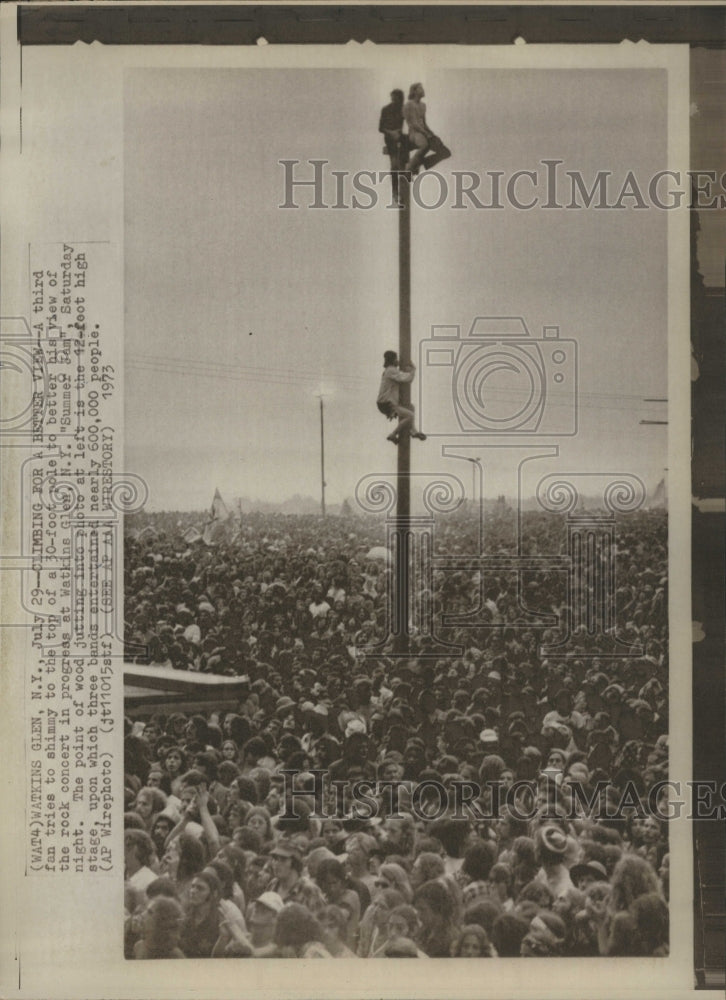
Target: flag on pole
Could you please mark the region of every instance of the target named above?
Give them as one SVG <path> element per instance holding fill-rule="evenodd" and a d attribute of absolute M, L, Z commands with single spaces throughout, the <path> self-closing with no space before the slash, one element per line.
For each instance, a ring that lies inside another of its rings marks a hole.
<path fill-rule="evenodd" d="M 667 504 L 667 493 L 665 481 L 662 477 L 656 488 L 651 503 L 650 507 L 665 507 Z"/>
<path fill-rule="evenodd" d="M 229 511 L 220 494 L 216 488 L 210 511 L 210 519 L 205 526 L 203 534 L 203 540 L 206 545 L 214 545 L 220 540 L 224 533 L 224 524 L 229 518 Z"/>
<path fill-rule="evenodd" d="M 228 509 L 222 498 L 218 489 L 216 488 L 210 512 L 211 521 L 224 521 L 228 519 L 229 515 Z"/>

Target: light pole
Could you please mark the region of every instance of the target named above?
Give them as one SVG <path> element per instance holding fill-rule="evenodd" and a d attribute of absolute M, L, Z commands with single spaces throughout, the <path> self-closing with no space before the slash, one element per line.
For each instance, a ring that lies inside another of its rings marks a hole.
<path fill-rule="evenodd" d="M 326 516 L 325 490 L 326 488 L 325 473 L 324 428 L 324 395 L 321 393 L 316 395 L 319 399 L 320 419 L 320 438 L 321 460 L 321 514 L 324 519 Z"/>
<path fill-rule="evenodd" d="M 483 474 L 481 460 L 477 457 L 473 457 L 465 456 L 467 461 L 472 462 L 472 503 L 476 503 L 476 496 L 477 492 L 476 485 L 476 471 L 478 468 L 480 485 L 479 496 L 479 508 L 478 506 L 479 518 L 478 530 L 479 536 L 479 545 L 483 545 L 484 531 L 484 516 L 483 493 L 483 483 L 482 485 Z"/>
<path fill-rule="evenodd" d="M 467 455 L 466 460 L 472 463 L 472 503 L 476 500 L 477 493 L 476 484 L 476 475 L 475 466 L 479 471 L 479 480 L 481 484 L 482 470 L 481 460 L 477 457 L 468 457 Z M 480 503 L 483 498 L 480 495 Z"/>

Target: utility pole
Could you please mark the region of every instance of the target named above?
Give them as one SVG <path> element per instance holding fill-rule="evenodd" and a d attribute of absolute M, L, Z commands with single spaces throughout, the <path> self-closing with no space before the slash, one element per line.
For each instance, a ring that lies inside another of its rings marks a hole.
<path fill-rule="evenodd" d="M 324 430 L 324 397 L 322 393 L 318 396 L 320 403 L 320 434 L 321 456 L 321 514 L 324 519 L 326 516 L 325 490 L 326 488 L 325 473 Z"/>
<path fill-rule="evenodd" d="M 400 655 L 407 651 L 409 643 L 409 602 L 410 482 L 410 433 L 404 433 L 400 438 L 397 448 L 397 489 L 395 574 L 394 651 Z M 399 198 L 401 206 L 398 210 L 399 230 L 399 364 L 402 369 L 411 364 L 411 300 L 410 225 L 410 175 L 403 170 L 399 176 Z M 410 407 L 410 383 L 401 383 L 399 387 L 399 399 L 402 406 Z"/>

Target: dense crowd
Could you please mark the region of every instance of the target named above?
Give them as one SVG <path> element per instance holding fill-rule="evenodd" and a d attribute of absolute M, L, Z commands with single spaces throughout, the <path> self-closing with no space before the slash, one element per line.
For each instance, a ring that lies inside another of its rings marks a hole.
<path fill-rule="evenodd" d="M 667 778 L 667 519 L 663 511 L 638 511 L 617 521 L 617 633 L 643 650 L 639 657 L 598 657 L 597 637 L 581 632 L 563 659 L 539 654 L 562 634 L 522 619 L 522 609 L 562 617 L 567 575 L 558 570 L 522 573 L 435 572 L 429 597 L 438 612 L 478 613 L 477 626 L 440 629 L 440 637 L 461 647 L 460 656 L 432 656 L 430 636 L 414 636 L 409 656 L 393 656 L 390 644 L 367 656 L 360 651 L 385 637 L 391 567 L 380 558 L 385 526 L 377 519 L 246 514 L 213 546 L 183 541 L 193 517 L 168 513 L 138 516 L 125 542 L 126 658 L 163 667 L 237 677 L 241 693 L 235 711 L 146 713 L 126 719 L 125 762 L 126 957 L 371 957 L 659 955 L 668 954 L 667 792 L 657 784 Z M 522 515 L 520 551 L 555 554 L 566 550 L 564 519 L 531 511 Z M 437 552 L 476 552 L 478 518 L 465 509 L 437 524 Z M 516 514 L 502 503 L 487 510 L 486 539 L 490 551 L 512 551 Z"/>

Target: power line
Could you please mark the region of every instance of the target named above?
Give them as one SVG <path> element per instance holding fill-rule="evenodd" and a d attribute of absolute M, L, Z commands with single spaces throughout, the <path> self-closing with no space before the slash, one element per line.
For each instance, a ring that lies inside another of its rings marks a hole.
<path fill-rule="evenodd" d="M 166 374 L 199 378 L 208 378 L 239 383 L 244 382 L 250 382 L 262 384 L 297 385 L 316 385 L 320 383 L 321 378 L 326 379 L 321 374 L 297 377 L 291 373 L 274 374 L 274 370 L 252 374 L 226 375 L 221 372 L 208 371 L 198 368 L 181 369 L 136 362 L 127 362 L 128 367 L 132 369 L 152 373 Z"/>
<path fill-rule="evenodd" d="M 127 368 L 146 372 L 226 381 L 237 383 L 247 382 L 252 384 L 299 386 L 318 385 L 321 379 L 341 383 L 343 388 L 354 389 L 370 383 L 368 379 L 341 376 L 325 373 L 298 374 L 283 370 L 259 368 L 251 371 L 225 374 L 220 370 L 207 370 L 204 365 L 195 364 L 182 367 L 170 367 L 159 362 L 144 362 L 127 360 Z M 604 394 L 584 394 L 579 394 L 579 405 L 584 409 L 591 410 L 634 412 L 650 412 L 650 407 L 621 405 L 616 400 L 638 400 L 642 397 L 613 394 L 609 397 Z M 492 387 L 487 390 L 486 397 L 491 401 L 505 400 L 512 403 L 528 403 L 529 395 L 518 391 Z M 572 408 L 572 394 L 548 392 L 545 403 L 546 408 Z M 589 399 L 604 401 L 601 406 Z M 609 398 L 613 399 L 612 403 L 604 402 Z"/>
<path fill-rule="evenodd" d="M 324 379 L 330 379 L 339 382 L 357 382 L 361 383 L 368 381 L 361 378 L 357 379 L 334 375 L 323 372 L 298 373 L 280 369 L 258 369 L 247 371 L 226 371 L 221 368 L 211 368 L 202 364 L 191 366 L 184 366 L 166 365 L 161 362 L 139 361 L 128 361 L 129 366 L 132 367 L 163 371 L 170 374 L 188 374 L 197 375 L 201 374 L 238 380 L 253 380 L 258 378 L 277 380 L 306 382 Z"/>
<path fill-rule="evenodd" d="M 248 366 L 172 357 L 165 355 L 140 354 L 127 356 L 127 364 L 132 367 L 154 369 L 170 374 L 204 374 L 208 377 L 222 377 L 226 380 L 278 382 L 283 384 L 319 382 L 321 378 L 331 380 L 341 384 L 360 385 L 370 384 L 370 379 L 362 376 L 309 369 L 282 369 L 266 366 Z M 641 394 L 594 392 L 577 392 L 577 399 L 604 401 L 610 400 L 667 403 L 667 399 L 644 399 Z M 527 395 L 515 389 L 506 389 L 493 386 L 487 388 L 486 395 L 490 398 L 514 399 L 519 398 L 526 399 Z M 572 405 L 572 393 L 547 389 L 547 405 Z M 620 407 L 606 406 L 593 408 L 611 409 Z"/>
<path fill-rule="evenodd" d="M 228 363 L 220 363 L 191 359 L 177 358 L 161 355 L 150 355 L 140 354 L 129 356 L 129 363 L 138 363 L 183 370 L 183 369 L 220 371 L 226 374 L 234 373 L 255 375 L 260 374 L 271 374 L 289 376 L 297 379 L 320 378 L 334 378 L 337 382 L 346 381 L 360 383 L 368 382 L 366 378 L 348 373 L 338 373 L 313 369 L 284 369 L 267 366 L 255 366 L 235 365 Z"/>

